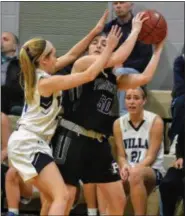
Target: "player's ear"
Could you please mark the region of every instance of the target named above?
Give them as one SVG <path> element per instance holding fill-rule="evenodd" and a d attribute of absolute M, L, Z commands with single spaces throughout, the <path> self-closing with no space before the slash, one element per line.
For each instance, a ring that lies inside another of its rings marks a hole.
<path fill-rule="evenodd" d="M 147 101 L 146 97 L 145 99 L 144 97 L 143 106 L 145 106 L 147 102 Z"/>

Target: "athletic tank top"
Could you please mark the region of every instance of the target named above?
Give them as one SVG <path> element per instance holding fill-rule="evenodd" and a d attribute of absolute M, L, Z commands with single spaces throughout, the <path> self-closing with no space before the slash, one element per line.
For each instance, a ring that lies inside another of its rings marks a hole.
<path fill-rule="evenodd" d="M 157 115 L 153 113 L 148 111 L 144 111 L 144 115 L 143 120 L 140 125 L 136 128 L 133 126 L 128 113 L 120 118 L 120 125 L 123 139 L 124 143 L 124 146 L 129 164 L 132 165 L 140 162 L 143 161 L 150 146 L 149 137 L 151 128 L 154 121 Z M 165 171 L 163 165 L 164 151 L 164 147 L 163 143 L 162 143 L 156 159 L 154 163 L 152 164 L 152 168 L 159 170 L 164 176 Z"/>
<path fill-rule="evenodd" d="M 112 134 L 113 123 L 118 116 L 117 93 L 117 89 L 116 78 L 114 74 L 112 74 L 112 69 L 106 69 L 101 73 L 98 76 L 95 80 L 89 83 L 83 85 L 77 88 L 72 89 L 64 92 L 63 102 L 62 104 L 64 108 L 64 113 L 63 118 L 79 125 L 89 130 L 94 130 L 94 131 L 108 135 Z"/>
<path fill-rule="evenodd" d="M 38 82 L 41 78 L 45 78 L 50 77 L 50 75 L 43 71 L 37 68 L 36 73 L 36 85 L 35 89 L 34 98 L 32 104 L 25 104 L 23 110 L 22 115 L 19 121 L 18 122 L 18 126 L 22 127 L 23 128 L 36 134 L 46 140 L 51 139 L 55 131 L 58 121 L 57 122 L 57 117 L 61 109 L 61 92 L 55 93 L 48 97 L 44 97 L 39 94 L 38 87 Z"/>

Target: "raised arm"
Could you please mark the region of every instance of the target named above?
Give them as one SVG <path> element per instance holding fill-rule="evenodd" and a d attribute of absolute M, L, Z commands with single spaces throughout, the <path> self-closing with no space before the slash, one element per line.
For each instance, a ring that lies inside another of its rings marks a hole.
<path fill-rule="evenodd" d="M 51 95 L 51 94 L 60 90 L 64 90 L 76 87 L 83 84 L 91 81 L 95 79 L 95 78 L 103 69 L 108 60 L 108 59 L 111 55 L 113 50 L 114 50 L 118 43 L 121 36 L 120 30 L 115 27 L 114 26 L 109 34 L 107 41 L 107 46 L 103 52 L 95 62 L 87 69 L 84 72 L 80 73 L 73 73 L 69 75 L 60 76 L 53 76 L 48 78 L 42 79 L 39 82 L 39 90 L 40 94 L 46 97 Z M 76 69 L 78 70 L 78 65 L 76 65 Z"/>
<path fill-rule="evenodd" d="M 132 29 L 131 33 L 127 39 L 112 55 L 104 68 L 113 67 L 116 65 L 122 65 L 124 62 L 128 57 L 132 51 L 135 45 L 137 38 L 142 26 L 142 23 L 148 18 L 146 17 L 142 19 L 142 18 L 144 14 L 142 13 L 140 13 L 136 15 L 136 16 L 133 20 Z M 92 56 L 87 56 L 80 58 L 82 59 L 77 60 L 79 65 L 81 64 L 82 71 L 89 67 L 98 57 L 97 55 L 90 55 Z"/>
<path fill-rule="evenodd" d="M 128 58 L 132 51 L 134 47 L 138 37 L 139 32 L 140 33 L 142 26 L 143 22 L 147 20 L 149 18 L 147 17 L 143 18 L 144 14 L 144 12 L 140 12 L 142 13 L 139 13 L 133 18 L 132 23 L 132 30 L 130 34 L 124 43 L 115 51 L 111 57 L 110 61 L 108 62 L 107 67 L 112 67 L 116 65 L 123 64 L 127 58 Z"/>
<path fill-rule="evenodd" d="M 139 86 L 145 85 L 151 81 L 154 75 L 159 62 L 162 51 L 164 46 L 165 40 L 162 41 L 162 42 L 157 45 L 155 45 L 155 49 L 152 57 L 149 63 L 145 69 L 143 73 L 139 74 L 131 74 L 123 75 L 117 78 L 117 81 L 118 89 L 124 90 L 130 88 L 136 88 Z"/>
<path fill-rule="evenodd" d="M 58 58 L 57 60 L 56 67 L 56 71 L 57 71 L 74 62 L 87 48 L 89 44 L 96 35 L 100 33 L 103 29 L 108 16 L 109 12 L 107 9 L 101 18 L 98 22 L 96 26 L 89 32 L 89 34 L 80 41 L 73 47 L 64 55 Z"/>

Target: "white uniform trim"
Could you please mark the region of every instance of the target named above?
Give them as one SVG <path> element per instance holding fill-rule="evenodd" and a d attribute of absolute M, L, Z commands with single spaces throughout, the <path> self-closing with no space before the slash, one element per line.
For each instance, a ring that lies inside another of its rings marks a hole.
<path fill-rule="evenodd" d="M 60 94 L 55 94 L 48 98 L 45 99 L 50 102 L 47 106 L 41 104 L 45 98 L 41 97 L 38 91 L 38 87 L 37 85 L 38 81 L 42 78 L 46 78 L 51 75 L 49 75 L 45 72 L 40 70 L 36 70 L 36 74 L 37 78 L 36 83 L 36 88 L 34 96 L 34 102 L 31 104 L 25 106 L 21 118 L 18 123 L 19 126 L 18 131 L 13 132 L 9 140 L 8 145 L 8 157 L 10 162 L 17 170 L 24 181 L 26 181 L 38 175 L 38 174 L 35 168 L 32 164 L 36 154 L 39 152 L 46 154 L 52 157 L 52 151 L 48 144 L 49 144 L 50 140 L 54 133 L 57 126 L 58 121 L 57 120 L 57 116 L 61 109 L 60 104 L 59 97 L 60 99 Z"/>
<path fill-rule="evenodd" d="M 20 127 L 25 129 L 36 134 L 43 139 L 48 142 L 49 142 L 56 128 L 58 122 L 56 118 L 61 110 L 60 101 L 61 97 L 61 93 L 59 91 L 57 94 L 53 94 L 53 96 L 46 98 L 40 96 L 38 89 L 38 84 L 36 84 L 36 86 L 33 103 L 29 105 L 25 104 L 22 115 L 18 123 Z M 43 71 L 37 68 L 36 73 L 37 78 L 36 82 L 38 83 L 38 82 L 41 78 L 45 78 L 50 77 L 50 75 Z"/>

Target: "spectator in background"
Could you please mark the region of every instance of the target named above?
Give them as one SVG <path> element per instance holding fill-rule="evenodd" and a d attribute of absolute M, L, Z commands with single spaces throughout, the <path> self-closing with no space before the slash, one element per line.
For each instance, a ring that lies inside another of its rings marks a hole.
<path fill-rule="evenodd" d="M 174 71 L 174 83 L 172 95 L 172 124 L 169 132 L 169 136 L 171 141 L 177 140 L 176 147 L 176 156 L 177 158 L 174 164 L 174 166 L 169 169 L 160 187 L 161 196 L 162 202 L 163 216 L 173 216 L 175 211 L 176 204 L 180 196 L 184 199 L 184 184 L 183 180 L 185 176 L 184 167 L 185 162 L 184 153 L 184 146 L 185 148 L 184 142 L 185 142 L 184 138 L 185 134 L 184 132 L 185 112 L 185 73 L 184 60 L 185 62 L 184 55 L 184 49 L 183 47 L 182 54 L 175 59 L 173 71 Z M 169 190 L 172 195 L 173 196 L 169 196 Z"/>
<path fill-rule="evenodd" d="M 153 46 L 144 44 L 138 41 L 137 41 L 134 48 L 132 52 L 128 58 L 124 63 L 124 65 L 119 65 L 115 67 L 115 71 L 116 75 L 134 73 L 142 73 L 146 67 L 151 58 L 152 54 L 152 47 Z M 135 5 L 131 2 L 120 1 L 117 1 L 113 2 L 113 8 L 115 13 L 117 17 L 114 20 L 110 21 L 105 27 L 103 32 L 108 33 L 113 25 L 118 25 L 122 30 L 122 38 L 121 38 L 118 46 L 120 46 L 128 37 L 131 31 L 132 27 L 133 11 L 132 13 L 133 5 Z M 119 91 L 118 94 L 119 103 L 120 115 L 124 115 L 127 111 L 125 107 L 124 96 L 125 98 L 125 92 L 123 91 Z"/>
<path fill-rule="evenodd" d="M 1 134 L 2 147 L 1 156 L 2 156 L 1 160 L 3 161 L 6 157 L 7 156 L 6 149 L 8 139 L 11 133 L 11 128 L 10 121 L 8 117 L 9 114 L 18 115 L 20 115 L 22 110 L 24 99 L 24 93 L 20 84 L 20 70 L 19 61 L 17 57 L 17 53 L 19 42 L 17 36 L 10 32 L 3 32 L 1 36 L 1 120 L 2 136 Z"/>
<path fill-rule="evenodd" d="M 21 109 L 23 107 L 24 97 L 24 93 L 22 88 L 20 84 L 20 70 L 19 61 L 17 57 L 17 51 L 19 43 L 18 39 L 13 33 L 9 32 L 3 32 L 1 38 L 1 93 L 2 97 L 1 100 L 1 111 L 6 114 L 11 114 L 13 111 L 13 107 L 17 106 L 21 107 L 20 110 L 17 114 L 20 114 L 22 110 Z"/>

